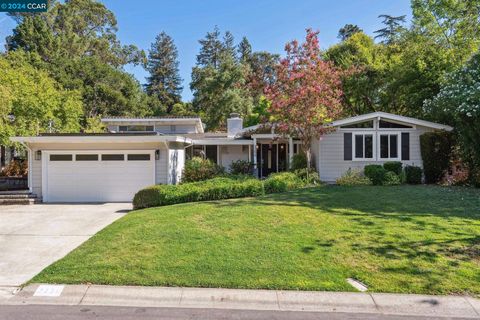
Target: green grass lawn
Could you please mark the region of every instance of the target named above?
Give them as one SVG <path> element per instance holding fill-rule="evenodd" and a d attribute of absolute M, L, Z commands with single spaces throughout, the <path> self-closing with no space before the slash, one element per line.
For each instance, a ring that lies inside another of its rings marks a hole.
<path fill-rule="evenodd" d="M 133 211 L 100 232 L 80 247 L 36 276 L 32 282 L 65 283 L 86 283 L 128 285 L 184 286 L 354 291 L 344 280 L 350 276 L 359 279 L 368 285 L 371 291 L 444 294 L 459 293 L 480 294 L 480 190 L 429 186 L 370 187 L 349 187 L 327 186 L 262 197 L 177 205 Z"/>

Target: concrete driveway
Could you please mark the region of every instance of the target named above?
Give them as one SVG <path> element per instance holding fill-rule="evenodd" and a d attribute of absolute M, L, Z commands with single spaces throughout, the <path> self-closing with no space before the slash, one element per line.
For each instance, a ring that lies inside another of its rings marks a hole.
<path fill-rule="evenodd" d="M 131 210 L 131 204 L 125 203 L 110 203 L 106 204 L 44 204 L 20 206 L 0 206 L 0 286 L 18 286 L 29 280 L 50 264 L 58 260 L 77 247 L 96 233 Z"/>

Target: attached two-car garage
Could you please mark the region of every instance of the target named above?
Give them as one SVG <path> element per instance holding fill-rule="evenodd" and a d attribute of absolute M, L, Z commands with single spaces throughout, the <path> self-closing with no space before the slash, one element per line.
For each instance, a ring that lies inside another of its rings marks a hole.
<path fill-rule="evenodd" d="M 44 202 L 114 202 L 131 201 L 137 191 L 147 186 L 155 184 L 155 150 L 110 150 L 106 151 L 84 150 L 70 151 L 45 151 L 42 155 L 42 190 Z"/>

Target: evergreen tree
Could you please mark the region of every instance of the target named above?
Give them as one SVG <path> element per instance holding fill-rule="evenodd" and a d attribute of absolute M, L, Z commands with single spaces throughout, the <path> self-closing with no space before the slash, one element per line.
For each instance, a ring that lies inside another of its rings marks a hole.
<path fill-rule="evenodd" d="M 220 32 L 218 26 L 216 26 L 212 32 L 208 32 L 204 39 L 199 40 L 201 47 L 199 54 L 197 56 L 197 66 L 203 67 L 210 66 L 217 68 L 219 64 L 220 55 L 223 50 L 224 46 L 220 37 Z"/>
<path fill-rule="evenodd" d="M 361 30 L 357 25 L 349 24 L 347 24 L 339 30 L 338 34 L 338 38 L 342 40 L 340 41 L 344 41 L 349 38 L 354 34 L 356 33 L 363 32 L 362 28 Z"/>
<path fill-rule="evenodd" d="M 224 36 L 223 39 L 223 45 L 222 52 L 227 55 L 228 55 L 234 59 L 236 59 L 236 50 L 234 42 L 234 38 L 233 34 L 229 31 L 226 31 Z"/>
<path fill-rule="evenodd" d="M 171 113 L 173 106 L 181 100 L 180 94 L 183 89 L 181 85 L 182 80 L 179 74 L 178 52 L 172 38 L 164 32 L 161 32 L 156 38 L 154 43 L 152 43 L 151 48 L 149 52 L 147 65 L 146 69 L 149 71 L 150 75 L 147 79 L 147 83 L 145 86 L 148 95 L 156 97 L 161 104 L 165 107 L 167 113 Z"/>
<path fill-rule="evenodd" d="M 373 32 L 377 34 L 374 39 L 378 38 L 383 39 L 382 42 L 388 44 L 394 43 L 397 39 L 399 34 L 406 28 L 402 27 L 406 20 L 406 16 L 404 15 L 395 17 L 390 15 L 383 14 L 378 16 L 379 18 L 383 18 L 382 22 L 386 27 Z"/>
<path fill-rule="evenodd" d="M 237 51 L 238 51 L 239 58 L 240 62 L 245 63 L 251 61 L 252 53 L 252 47 L 250 43 L 246 37 L 243 37 L 240 43 L 239 43 Z"/>

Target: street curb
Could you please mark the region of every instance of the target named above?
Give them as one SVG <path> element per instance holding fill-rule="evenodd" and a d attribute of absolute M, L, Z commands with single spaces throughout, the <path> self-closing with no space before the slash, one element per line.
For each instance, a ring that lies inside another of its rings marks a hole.
<path fill-rule="evenodd" d="M 337 292 L 324 292 L 281 290 L 258 290 L 236 289 L 164 287 L 109 286 L 97 285 L 54 285 L 51 292 L 62 291 L 59 296 L 45 296 L 39 295 L 40 291 L 48 292 L 48 287 L 41 287 L 42 290 L 36 291 L 42 284 L 31 284 L 10 297 L 0 297 L 0 305 L 69 305 L 102 306 L 155 307 L 192 308 L 285 311 L 357 313 L 414 316 L 447 317 L 458 317 L 476 319 L 480 319 L 480 299 L 464 296 L 443 296 L 400 294 Z"/>

